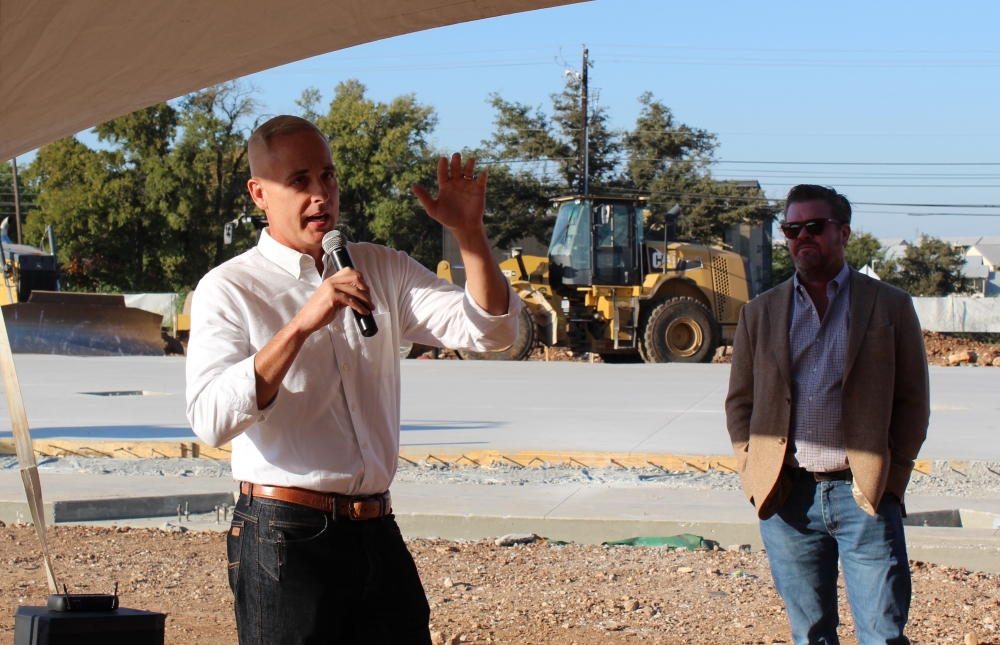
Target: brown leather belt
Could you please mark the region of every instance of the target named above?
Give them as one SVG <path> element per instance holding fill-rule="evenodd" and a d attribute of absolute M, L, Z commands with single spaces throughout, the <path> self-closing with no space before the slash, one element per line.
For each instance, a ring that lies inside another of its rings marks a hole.
<path fill-rule="evenodd" d="M 364 520 L 381 518 L 391 513 L 391 497 L 388 491 L 381 494 L 365 496 L 348 496 L 296 488 L 264 485 L 242 482 L 240 486 L 241 493 L 248 496 L 279 500 L 308 507 L 328 513 L 333 513 L 351 520 Z"/>

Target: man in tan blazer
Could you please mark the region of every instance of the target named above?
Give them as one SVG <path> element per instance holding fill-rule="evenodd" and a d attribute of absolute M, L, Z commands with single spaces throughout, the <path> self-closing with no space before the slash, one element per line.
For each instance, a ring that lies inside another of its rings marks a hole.
<path fill-rule="evenodd" d="M 926 436 L 930 409 L 927 361 L 920 325 L 909 294 L 850 269 L 843 258 L 850 233 L 851 206 L 847 199 L 830 188 L 802 184 L 789 191 L 782 226 L 796 270 L 795 276 L 743 306 L 734 345 L 729 393 L 726 401 L 727 423 L 745 492 L 757 510 L 775 584 L 786 604 L 795 645 L 838 644 L 837 577 L 840 558 L 859 645 L 909 643 L 903 633 L 908 613 L 911 587 L 902 523 L 904 494 L 918 451 Z"/>

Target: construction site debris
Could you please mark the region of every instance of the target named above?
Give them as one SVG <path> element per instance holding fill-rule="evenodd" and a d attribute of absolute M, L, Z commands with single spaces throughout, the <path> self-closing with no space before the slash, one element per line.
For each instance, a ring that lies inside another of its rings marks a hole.
<path fill-rule="evenodd" d="M 975 351 L 964 350 L 950 355 L 947 358 L 948 364 L 954 366 L 965 364 L 966 365 L 971 365 L 976 363 L 978 359 L 978 356 Z"/>
<path fill-rule="evenodd" d="M 929 365 L 963 365 L 996 366 L 994 360 L 1000 358 L 1000 344 L 993 344 L 962 337 L 958 335 L 924 331 L 924 339 Z"/>
<path fill-rule="evenodd" d="M 523 544 L 530 544 L 538 541 L 542 538 L 535 534 L 508 534 L 495 539 L 495 546 L 508 547 Z"/>
<path fill-rule="evenodd" d="M 673 551 L 647 547 L 556 546 L 543 542 L 510 548 L 497 547 L 493 540 L 458 542 L 419 539 L 408 541 L 431 604 L 431 628 L 440 643 L 529 643 L 593 645 L 638 643 L 727 645 L 791 642 L 784 605 L 773 588 L 765 554 L 733 551 Z M 72 591 L 84 592 L 107 589 L 118 580 L 123 605 L 167 613 L 167 644 L 182 645 L 205 643 L 236 645 L 231 593 L 227 581 L 225 534 L 218 532 L 167 533 L 163 530 L 56 526 L 50 533 L 62 577 Z M 1000 614 L 998 576 L 913 562 L 913 598 L 908 634 L 915 643 L 961 642 L 970 633 L 987 643 L 997 643 Z M 42 605 L 47 596 L 35 537 L 32 528 L 21 525 L 0 529 L 0 575 L 8 582 L 0 587 L 0 645 L 13 643 L 13 614 L 18 605 Z M 849 606 L 842 586 L 839 601 L 843 622 L 838 631 L 844 645 L 856 644 Z M 446 577 L 465 583 L 445 589 L 436 582 Z M 719 574 L 739 570 L 742 576 Z"/>
<path fill-rule="evenodd" d="M 967 365 L 989 366 L 1000 367 L 1000 344 L 972 340 L 952 334 L 924 331 L 924 340 L 929 364 L 946 366 Z M 731 347 L 730 352 L 724 355 L 717 354 L 712 363 L 731 363 Z M 953 357 L 957 357 L 956 362 L 952 362 Z"/>

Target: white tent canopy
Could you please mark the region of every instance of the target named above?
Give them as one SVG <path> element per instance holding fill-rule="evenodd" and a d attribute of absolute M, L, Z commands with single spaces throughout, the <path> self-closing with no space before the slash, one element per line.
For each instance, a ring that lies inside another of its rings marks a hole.
<path fill-rule="evenodd" d="M 303 0 L 299 2 L 261 0 L 0 0 L 0 162 L 116 117 L 235 78 L 351 46 L 436 27 L 536 9 L 576 3 L 583 0 Z"/>

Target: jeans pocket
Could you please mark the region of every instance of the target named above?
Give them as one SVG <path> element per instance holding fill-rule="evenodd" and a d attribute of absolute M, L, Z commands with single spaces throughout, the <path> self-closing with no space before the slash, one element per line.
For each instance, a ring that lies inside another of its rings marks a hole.
<path fill-rule="evenodd" d="M 316 517 L 308 519 L 272 519 L 268 524 L 267 537 L 261 537 L 258 555 L 258 562 L 262 569 L 276 581 L 281 582 L 281 571 L 296 554 L 297 547 L 306 545 L 322 537 L 329 528 L 330 516 L 316 511 Z"/>
<path fill-rule="evenodd" d="M 239 578 L 240 563 L 245 530 L 244 519 L 235 520 L 235 518 L 232 523 L 231 528 L 227 535 L 228 580 L 232 593 L 236 596 Z"/>

